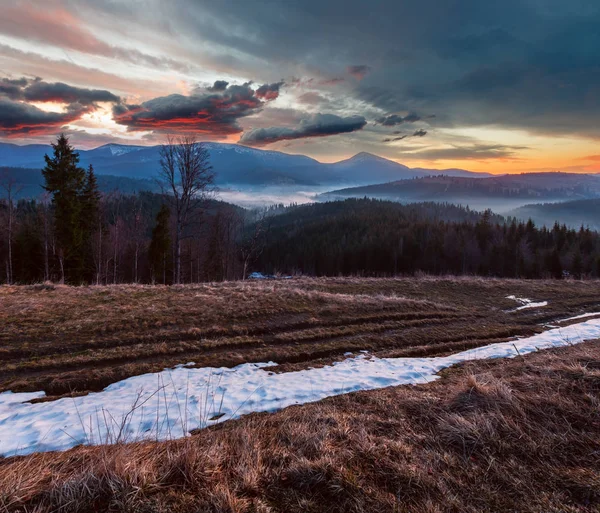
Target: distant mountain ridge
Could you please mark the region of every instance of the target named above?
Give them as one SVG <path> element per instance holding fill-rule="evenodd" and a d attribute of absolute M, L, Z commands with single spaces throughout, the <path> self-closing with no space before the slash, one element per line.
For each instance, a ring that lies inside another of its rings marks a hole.
<path fill-rule="evenodd" d="M 595 199 L 587 199 L 556 203 L 529 204 L 513 210 L 506 214 L 524 220 L 532 219 L 539 226 L 544 225 L 551 228 L 556 221 L 576 229 L 582 226 L 587 227 L 593 230 L 600 231 L 600 198 Z"/>
<path fill-rule="evenodd" d="M 36 169 L 13 167 L 0 167 L 0 179 L 6 178 L 13 179 L 15 187 L 13 191 L 16 199 L 27 198 L 36 198 L 41 196 L 44 192 L 43 186 L 44 180 L 40 169 Z M 104 175 L 98 175 L 97 180 L 100 191 L 104 193 L 111 193 L 115 191 L 125 194 L 132 194 L 144 191 L 159 192 L 160 188 L 156 181 L 147 179 L 136 179 L 122 176 Z M 4 197 L 6 193 L 4 189 L 0 187 L 0 200 Z"/>
<path fill-rule="evenodd" d="M 318 198 L 325 200 L 366 197 L 391 200 L 407 203 L 427 201 L 444 202 L 467 205 L 478 210 L 490 208 L 498 212 L 505 212 L 533 202 L 559 202 L 573 200 L 600 198 L 600 177 L 596 175 L 576 174 L 553 172 L 555 173 L 527 173 L 516 175 L 507 175 L 479 178 L 440 176 L 432 176 L 365 186 L 341 189 L 321 194 Z"/>
<path fill-rule="evenodd" d="M 211 154 L 211 162 L 217 175 L 217 185 L 222 186 L 247 188 L 269 186 L 310 186 L 363 185 L 442 174 L 450 176 L 467 176 L 475 178 L 491 176 L 485 173 L 476 173 L 460 169 L 439 170 L 413 169 L 385 158 L 363 152 L 343 161 L 332 163 L 323 163 L 306 156 L 252 148 L 235 144 L 215 143 L 205 143 Z M 99 175 L 111 175 L 139 179 L 153 178 L 159 171 L 159 146 L 142 146 L 115 144 L 110 143 L 91 150 L 79 150 L 81 166 L 92 164 Z M 0 142 L 0 167 L 19 167 L 39 169 L 44 166 L 44 154 L 51 154 L 51 146 L 38 144 L 22 146 Z"/>

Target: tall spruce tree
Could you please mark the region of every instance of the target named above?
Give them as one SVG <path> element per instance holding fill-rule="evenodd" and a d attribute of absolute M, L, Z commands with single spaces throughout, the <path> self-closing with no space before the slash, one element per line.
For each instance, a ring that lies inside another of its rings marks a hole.
<path fill-rule="evenodd" d="M 97 274 L 97 265 L 94 253 L 94 236 L 104 229 L 100 213 L 100 207 L 101 195 L 98 186 L 96 177 L 91 163 L 85 176 L 84 186 L 81 195 L 81 213 L 80 218 L 82 233 L 82 245 L 84 269 L 84 279 L 88 282 L 92 282 Z"/>
<path fill-rule="evenodd" d="M 86 174 L 84 169 L 78 166 L 80 156 L 70 144 L 68 138 L 62 133 L 58 138 L 56 143 L 52 143 L 53 153 L 52 157 L 45 155 L 46 166 L 42 171 L 45 181 L 44 189 L 52 194 L 55 231 L 61 275 L 61 280 L 73 283 L 81 282 L 84 278 L 84 268 L 83 247 L 84 235 L 80 216 L 82 208 L 81 194 L 84 186 Z"/>
<path fill-rule="evenodd" d="M 171 254 L 171 239 L 169 226 L 171 215 L 169 207 L 163 203 L 158 213 L 156 219 L 156 224 L 152 232 L 152 237 L 149 249 L 149 258 L 153 281 L 167 284 L 167 271 L 170 266 Z"/>

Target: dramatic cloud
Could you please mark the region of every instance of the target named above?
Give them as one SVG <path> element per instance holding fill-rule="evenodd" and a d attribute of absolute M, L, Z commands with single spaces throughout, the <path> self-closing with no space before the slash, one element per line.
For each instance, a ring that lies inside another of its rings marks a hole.
<path fill-rule="evenodd" d="M 41 81 L 35 81 L 30 85 L 23 89 L 23 97 L 26 101 L 33 102 L 79 103 L 83 105 L 91 105 L 97 102 L 103 102 L 118 103 L 121 101 L 119 97 L 106 90 L 77 88 L 63 83 L 48 83 Z"/>
<path fill-rule="evenodd" d="M 229 82 L 222 80 L 218 80 L 214 82 L 213 86 L 209 87 L 208 90 L 212 92 L 221 92 L 226 90 L 229 84 Z"/>
<path fill-rule="evenodd" d="M 382 125 L 387 126 L 394 126 L 399 125 L 405 123 L 413 123 L 421 120 L 421 117 L 413 113 L 411 113 L 404 117 L 396 114 L 392 114 L 382 117 L 378 118 L 376 121 Z"/>
<path fill-rule="evenodd" d="M 229 85 L 223 81 L 217 81 L 214 85 L 206 90 L 199 89 L 189 96 L 176 94 L 155 98 L 137 105 L 116 105 L 113 109 L 114 120 L 119 124 L 127 126 L 129 131 L 194 132 L 212 136 L 224 136 L 241 132 L 238 120 L 260 111 L 267 101 L 277 98 L 280 83 L 262 86 L 256 91 L 251 88 L 249 83 L 241 85 Z"/>
<path fill-rule="evenodd" d="M 428 133 L 426 130 L 422 129 L 418 129 L 411 135 L 414 137 L 424 137 Z"/>
<path fill-rule="evenodd" d="M 5 96 L 11 99 L 16 99 L 22 97 L 23 92 L 23 88 L 28 84 L 28 80 L 26 78 L 14 79 L 2 78 L 0 81 L 0 95 Z"/>
<path fill-rule="evenodd" d="M 366 75 L 370 73 L 372 69 L 369 65 L 353 65 L 347 67 L 347 72 L 351 75 L 358 80 L 365 79 Z"/>
<path fill-rule="evenodd" d="M 78 88 L 62 83 L 48 83 L 38 78 L 34 79 L 21 78 L 17 79 L 2 78 L 0 82 L 0 133 L 7 137 L 16 137 L 20 135 L 35 135 L 52 134 L 64 125 L 80 119 L 84 114 L 92 112 L 98 108 L 95 102 L 106 102 L 118 104 L 121 100 L 115 95 L 105 90 Z M 32 105 L 34 103 L 57 103 L 66 105 L 63 112 L 49 112 Z"/>
<path fill-rule="evenodd" d="M 61 48 L 94 55 L 113 58 L 142 65 L 174 69 L 182 72 L 188 70 L 189 66 L 176 59 L 165 57 L 156 57 L 131 48 L 123 48 L 111 45 L 96 36 L 87 26 L 90 21 L 78 17 L 77 13 L 80 9 L 80 4 L 61 7 L 57 1 L 49 1 L 44 4 L 44 8 L 40 9 L 38 3 L 25 1 L 16 2 L 12 5 L 3 5 L 0 20 L 0 33 L 56 46 Z"/>
<path fill-rule="evenodd" d="M 74 103 L 78 103 L 82 105 L 91 105 L 97 102 L 119 103 L 121 101 L 119 97 L 106 90 L 80 88 L 71 86 L 61 82 L 53 83 L 48 83 L 38 78 L 31 80 L 26 78 L 14 79 L 3 78 L 0 82 L 0 94 L 14 100 L 23 100 L 29 102 L 45 102 L 64 103 L 69 104 Z"/>
<path fill-rule="evenodd" d="M 280 88 L 284 85 L 284 80 L 279 82 L 270 84 L 265 84 L 259 87 L 256 91 L 256 95 L 257 97 L 268 101 L 277 99 L 279 95 Z"/>
<path fill-rule="evenodd" d="M 72 104 L 62 113 L 50 112 L 44 111 L 35 106 L 5 98 L 0 97 L 0 134 L 6 137 L 17 137 L 25 135 L 38 135 L 53 134 L 64 125 L 72 122 L 78 119 L 83 115 L 89 112 L 93 108 L 77 104 Z"/>
<path fill-rule="evenodd" d="M 314 137 L 319 137 L 354 132 L 362 129 L 366 124 L 365 118 L 361 116 L 340 117 L 332 114 L 323 114 L 319 113 L 302 120 L 298 127 L 271 127 L 252 130 L 243 134 L 240 143 L 253 146 L 260 146 L 284 140 L 290 140 Z"/>
<path fill-rule="evenodd" d="M 116 119 L 131 130 L 191 129 L 226 136 L 248 126 L 260 128 L 295 126 L 294 120 L 271 121 L 263 103 L 276 100 L 282 108 L 359 115 L 380 125 L 355 135 L 351 143 L 313 139 L 302 143 L 301 151 L 327 159 L 360 151 L 381 152 L 392 158 L 407 144 L 383 144 L 401 136 L 424 137 L 416 128 L 430 132 L 420 141 L 438 149 L 462 133 L 469 133 L 480 144 L 511 141 L 520 136 L 536 140 L 534 151 L 526 153 L 542 160 L 560 158 L 561 146 L 550 141 L 570 140 L 563 159 L 575 159 L 595 152 L 592 141 L 600 139 L 600 30 L 600 3 L 596 0 L 506 0 L 500 3 L 477 0 L 413 0 L 373 2 L 366 11 L 362 0 L 268 2 L 268 8 L 257 8 L 255 2 L 195 0 L 129 2 L 125 0 L 47 0 L 41 10 L 36 0 L 5 1 L 0 18 L 0 68 L 4 74 L 42 76 L 46 81 L 88 87 L 93 93 L 47 91 L 28 98 L 62 98 L 66 105 L 100 103 L 98 90 L 107 90 L 137 105 L 114 102 Z M 0 97 L 17 102 L 39 102 L 25 98 L 24 89 L 34 84 L 0 78 Z M 232 83 L 241 84 L 254 79 L 253 94 L 239 102 L 225 98 L 207 106 L 207 96 L 225 97 Z M 189 88 L 198 83 L 213 84 L 200 92 Z M 530 169 L 549 166 L 550 162 L 528 163 Z M 300 151 L 300 145 L 292 142 L 290 151 Z M 402 134 L 393 134 L 394 127 L 405 128 Z M 112 123 L 106 122 L 106 130 L 114 130 Z M 498 155 L 488 150 L 491 160 Z M 426 113 L 436 113 L 434 121 Z M 285 77 L 286 86 L 277 81 Z"/>

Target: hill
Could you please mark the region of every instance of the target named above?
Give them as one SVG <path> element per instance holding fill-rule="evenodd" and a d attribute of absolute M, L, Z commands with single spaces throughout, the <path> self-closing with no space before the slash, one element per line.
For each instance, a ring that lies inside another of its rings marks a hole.
<path fill-rule="evenodd" d="M 588 227 L 593 230 L 600 231 L 600 199 L 588 199 L 556 203 L 534 204 L 526 205 L 508 212 L 507 215 L 526 220 L 532 219 L 537 225 L 551 227 L 556 222 L 575 228 L 583 227 Z"/>
<path fill-rule="evenodd" d="M 434 274 L 471 274 L 529 278 L 548 276 L 562 277 L 563 272 L 576 276 L 600 276 L 600 235 L 589 231 L 570 231 L 562 227 L 548 230 L 514 222 L 506 224 L 503 218 L 488 212 L 483 214 L 449 204 L 421 203 L 402 204 L 383 200 L 365 199 L 348 200 L 298 206 L 270 220 L 264 248 L 255 264 L 255 271 L 272 274 L 278 271 L 287 274 L 299 273 L 320 276 L 357 275 L 366 276 L 386 276 L 422 272 Z"/>
<path fill-rule="evenodd" d="M 430 201 L 446 202 L 467 205 L 476 210 L 483 210 L 490 208 L 498 212 L 503 213 L 535 201 L 558 202 L 577 199 L 600 198 L 600 177 L 593 175 L 562 173 L 527 173 L 527 174 L 495 176 L 475 179 L 463 177 L 433 176 L 366 186 L 349 188 L 324 193 L 319 196 L 323 200 L 366 197 L 392 200 L 407 203 L 411 202 Z"/>

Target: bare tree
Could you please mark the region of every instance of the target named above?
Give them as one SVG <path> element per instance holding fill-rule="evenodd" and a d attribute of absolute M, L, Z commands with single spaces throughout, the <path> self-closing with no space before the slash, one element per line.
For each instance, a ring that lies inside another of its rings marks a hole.
<path fill-rule="evenodd" d="M 103 261 L 104 255 L 103 251 L 106 243 L 105 239 L 106 231 L 105 221 L 106 211 L 106 197 L 101 197 L 96 214 L 96 219 L 93 220 L 93 225 L 91 247 L 94 266 L 95 282 L 96 285 L 100 285 L 103 279 Z M 108 274 L 108 267 L 107 267 L 104 274 Z"/>
<path fill-rule="evenodd" d="M 133 242 L 134 256 L 134 271 L 133 273 L 134 283 L 138 283 L 139 279 L 139 262 L 140 254 L 145 238 L 145 233 L 147 226 L 147 221 L 143 211 L 141 198 L 138 198 L 135 206 L 133 224 L 133 233 L 131 238 Z"/>
<path fill-rule="evenodd" d="M 52 223 L 50 210 L 51 196 L 49 192 L 44 192 L 38 199 L 39 212 L 40 212 L 43 230 L 44 265 L 44 281 L 50 281 L 50 261 L 49 256 L 50 236 Z"/>
<path fill-rule="evenodd" d="M 7 205 L 7 235 L 8 249 L 7 272 L 7 283 L 12 284 L 14 276 L 13 269 L 12 244 L 14 224 L 14 198 L 23 188 L 17 185 L 16 178 L 4 171 L 0 176 L 0 186 L 4 191 L 6 195 Z"/>
<path fill-rule="evenodd" d="M 240 245 L 240 249 L 243 267 L 242 272 L 242 280 L 246 279 L 249 266 L 265 249 L 267 236 L 270 230 L 271 218 L 267 215 L 267 211 L 264 210 L 257 213 L 253 221 L 252 230 L 244 235 Z"/>
<path fill-rule="evenodd" d="M 177 284 L 181 283 L 181 243 L 187 227 L 197 214 L 201 212 L 202 204 L 212 190 L 214 175 L 210 161 L 210 156 L 206 147 L 192 136 L 182 136 L 176 139 L 169 137 L 166 144 L 161 147 L 160 154 L 160 164 L 161 168 L 159 182 L 163 191 L 171 203 L 171 209 L 175 217 L 175 271 L 174 282 Z"/>

